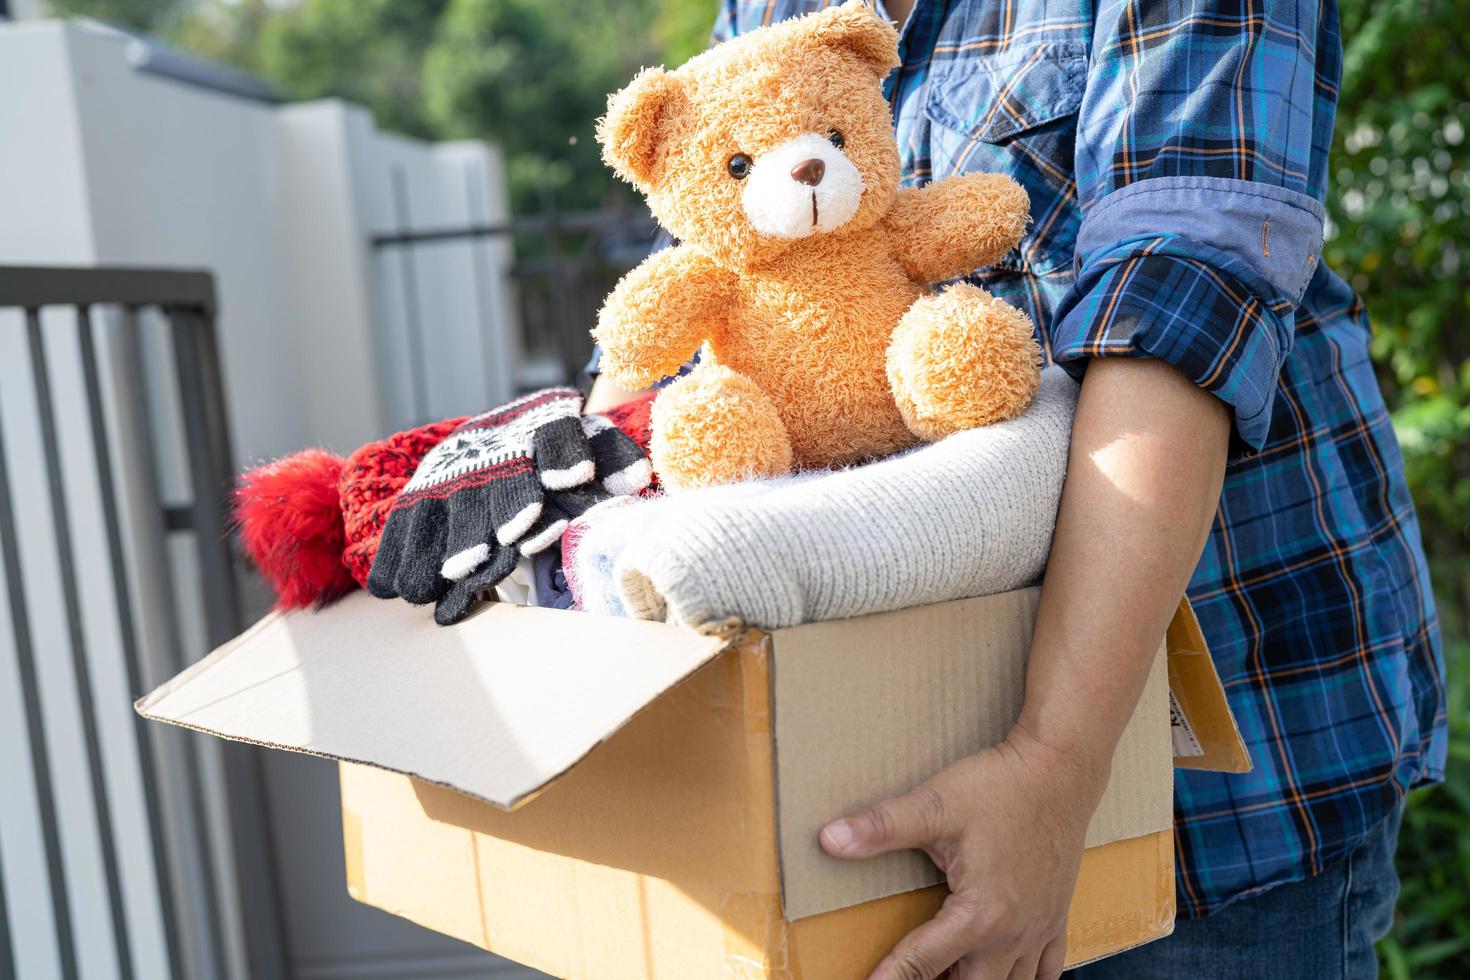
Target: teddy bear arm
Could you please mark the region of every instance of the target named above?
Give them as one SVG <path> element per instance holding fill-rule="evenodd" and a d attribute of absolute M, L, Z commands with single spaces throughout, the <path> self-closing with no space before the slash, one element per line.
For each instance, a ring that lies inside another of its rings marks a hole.
<path fill-rule="evenodd" d="M 961 277 L 983 266 L 993 264 L 1018 243 L 1029 219 L 1029 196 L 1015 181 L 1002 174 L 975 173 L 946 178 L 919 188 L 901 188 L 885 221 L 898 259 L 911 279 L 922 282 L 936 282 Z"/>
<path fill-rule="evenodd" d="M 680 245 L 655 253 L 621 279 L 602 307 L 593 334 L 602 351 L 600 369 L 623 387 L 643 388 L 677 372 L 706 339 L 718 341 L 723 325 L 722 314 L 734 292 L 734 277 Z"/>

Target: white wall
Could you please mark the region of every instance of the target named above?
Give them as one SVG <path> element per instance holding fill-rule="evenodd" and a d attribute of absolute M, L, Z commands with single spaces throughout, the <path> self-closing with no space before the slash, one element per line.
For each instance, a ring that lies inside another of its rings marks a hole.
<path fill-rule="evenodd" d="M 390 362 L 411 367 L 409 314 L 405 294 L 405 261 L 411 262 L 428 384 L 390 385 L 387 409 L 393 419 L 424 421 L 480 411 L 504 401 L 512 392 L 518 362 L 517 329 L 495 329 L 495 324 L 515 324 L 507 276 L 513 256 L 507 238 L 421 243 L 406 252 L 401 246 L 377 250 L 370 273 L 383 311 L 381 342 Z M 504 168 L 500 154 L 475 141 L 429 145 L 392 135 L 379 135 L 374 153 L 361 155 L 375 164 L 359 174 L 364 215 L 370 235 L 504 222 L 509 218 Z"/>
<path fill-rule="evenodd" d="M 334 100 L 286 107 L 225 95 L 133 69 L 127 37 L 73 23 L 38 21 L 0 27 L 0 247 L 0 262 L 15 264 L 135 264 L 204 267 L 215 273 L 222 312 L 219 325 L 235 446 L 242 461 L 278 456 L 313 443 L 346 451 L 401 426 L 492 406 L 512 394 L 517 330 L 504 279 L 512 256 L 505 241 L 422 246 L 413 251 L 426 353 L 418 379 L 408 354 L 400 256 L 395 249 L 375 252 L 368 241 L 373 233 L 403 230 L 395 205 L 394 173 L 401 173 L 409 204 L 409 230 L 506 220 L 503 168 L 495 148 L 473 142 L 433 145 L 377 132 L 366 111 Z"/>
<path fill-rule="evenodd" d="M 217 325 L 237 467 L 316 444 L 344 451 L 409 424 L 489 408 L 512 394 L 518 332 L 506 285 L 511 252 L 505 239 L 418 247 L 409 256 L 426 356 L 417 372 L 409 354 L 403 254 L 371 247 L 373 234 L 507 220 L 503 167 L 495 148 L 472 142 L 432 145 L 378 132 L 366 111 L 334 100 L 280 107 L 137 71 L 131 39 L 93 27 L 40 20 L 0 25 L 0 265 L 173 265 L 211 270 L 222 309 Z M 56 397 L 75 564 L 86 598 L 80 617 L 91 688 L 84 691 L 75 672 L 42 456 L 24 324 L 17 313 L 0 311 L 0 430 L 14 494 L 26 600 L 35 641 L 40 706 L 26 705 L 0 568 L 0 873 L 13 953 L 22 977 L 58 975 L 59 966 L 32 745 L 23 721 L 29 709 L 42 721 L 62 836 L 61 863 L 81 977 L 163 976 L 167 956 L 131 712 L 114 608 L 70 310 L 44 313 L 48 373 Z M 188 497 L 171 361 L 156 322 L 133 349 L 111 312 L 102 312 L 99 344 L 110 427 L 122 446 L 135 446 L 149 431 L 160 452 L 156 473 L 139 452 L 115 457 L 146 681 L 153 683 L 205 651 L 190 542 L 162 535 L 159 504 Z M 294 972 L 318 976 L 417 975 L 431 961 L 435 972 L 490 975 L 491 959 L 349 902 L 342 890 L 334 773 L 318 760 L 271 760 L 266 772 L 279 861 L 297 878 L 281 896 Z M 170 868 L 184 932 L 176 976 L 246 976 L 249 951 L 242 946 L 218 747 L 207 739 L 165 733 L 157 750 L 166 840 L 187 857 Z M 112 946 L 100 848 L 109 835 L 117 848 L 132 964 Z M 102 826 L 79 719 L 82 697 L 94 705 L 111 826 Z M 208 871 L 221 882 L 222 935 L 209 936 Z M 152 415 L 140 417 L 127 394 L 142 388 L 152 395 Z M 202 814 L 190 808 L 190 779 L 203 787 Z"/>

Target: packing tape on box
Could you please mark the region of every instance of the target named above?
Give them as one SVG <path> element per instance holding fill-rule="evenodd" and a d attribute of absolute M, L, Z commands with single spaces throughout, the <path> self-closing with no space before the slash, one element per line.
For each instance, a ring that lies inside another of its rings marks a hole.
<path fill-rule="evenodd" d="M 726 976 L 754 980 L 798 980 L 788 969 L 785 962 L 787 925 L 782 918 L 780 894 L 732 894 L 726 895 L 721 907 L 721 915 L 724 921 L 723 936 Z"/>
<path fill-rule="evenodd" d="M 1171 933 L 1175 919 L 1173 830 L 1165 830 L 1088 849 L 1084 855 L 1078 890 L 1074 894 L 1069 921 L 1067 965 L 1069 969 Z M 1117 943 L 1118 934 L 1142 935 L 1139 942 L 1120 948 Z M 1136 869 L 1152 868 L 1152 878 L 1138 877 Z M 1120 893 L 1119 889 L 1125 883 L 1128 890 Z"/>

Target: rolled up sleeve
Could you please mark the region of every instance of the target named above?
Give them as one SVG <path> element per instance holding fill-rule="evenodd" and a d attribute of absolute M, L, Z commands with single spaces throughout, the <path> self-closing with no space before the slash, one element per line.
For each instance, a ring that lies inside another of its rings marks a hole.
<path fill-rule="evenodd" d="M 1299 0 L 1265 0 L 1250 9 L 1201 0 L 1103 0 L 1076 137 L 1077 194 L 1083 213 L 1075 254 L 1076 281 L 1059 304 L 1050 328 L 1052 358 L 1079 379 L 1091 357 L 1147 357 L 1166 361 L 1231 407 L 1240 445 L 1258 450 L 1267 437 L 1280 372 L 1293 344 L 1295 312 L 1316 269 L 1323 240 L 1322 180 L 1311 165 L 1318 142 L 1330 138 L 1332 97 L 1313 86 L 1317 5 Z"/>

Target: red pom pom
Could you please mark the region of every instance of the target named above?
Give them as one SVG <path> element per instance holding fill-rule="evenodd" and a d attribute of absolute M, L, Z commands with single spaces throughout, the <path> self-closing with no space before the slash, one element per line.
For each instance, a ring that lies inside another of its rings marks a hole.
<path fill-rule="evenodd" d="M 325 605 L 357 587 L 342 560 L 345 540 L 339 485 L 345 460 L 322 450 L 306 450 L 254 469 L 240 476 L 234 496 L 234 512 L 244 551 L 276 594 L 278 608 L 287 609 Z"/>

